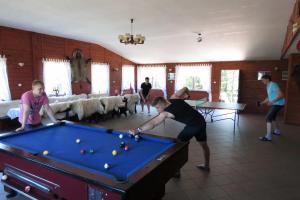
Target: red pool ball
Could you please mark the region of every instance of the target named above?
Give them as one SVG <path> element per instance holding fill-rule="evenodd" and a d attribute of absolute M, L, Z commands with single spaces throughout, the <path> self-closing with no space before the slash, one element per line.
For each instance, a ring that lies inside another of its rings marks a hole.
<path fill-rule="evenodd" d="M 31 188 L 30 186 L 26 186 L 24 189 L 24 190 L 26 193 L 30 192 Z"/>
<path fill-rule="evenodd" d="M 124 148 L 125 151 L 128 151 L 129 150 L 129 146 L 127 145 L 125 145 Z"/>
<path fill-rule="evenodd" d="M 80 154 L 83 154 L 81 155 L 85 154 L 86 151 L 83 149 L 81 149 L 80 152 Z"/>

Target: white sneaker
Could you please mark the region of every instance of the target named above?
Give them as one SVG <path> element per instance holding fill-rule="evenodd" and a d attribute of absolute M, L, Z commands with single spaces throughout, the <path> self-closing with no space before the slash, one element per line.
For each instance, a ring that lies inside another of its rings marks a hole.
<path fill-rule="evenodd" d="M 259 140 L 264 141 L 272 141 L 272 139 L 266 137 L 266 136 L 263 136 L 259 137 Z"/>
<path fill-rule="evenodd" d="M 273 134 L 278 136 L 281 135 L 281 131 L 279 129 L 275 129 L 273 132 Z"/>

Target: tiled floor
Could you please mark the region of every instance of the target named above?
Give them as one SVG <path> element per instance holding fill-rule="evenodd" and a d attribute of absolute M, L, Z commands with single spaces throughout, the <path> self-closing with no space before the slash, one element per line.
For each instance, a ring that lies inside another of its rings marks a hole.
<path fill-rule="evenodd" d="M 262 135 L 265 131 L 264 117 L 259 115 L 242 114 L 240 120 L 240 125 L 236 133 L 233 134 L 232 122 L 227 120 L 210 124 L 208 124 L 208 143 L 211 149 L 211 171 L 207 173 L 198 170 L 195 166 L 203 161 L 202 152 L 200 147 L 194 139 L 191 141 L 190 148 L 189 160 L 182 170 L 182 177 L 179 179 L 173 179 L 168 182 L 166 186 L 166 194 L 163 200 L 253 200 L 300 200 L 300 126 L 282 125 L 282 129 L 283 135 L 274 137 L 272 142 L 268 143 L 260 142 L 257 138 Z M 137 126 L 150 118 L 147 114 L 140 114 L 130 116 L 99 123 L 99 125 L 116 129 L 128 130 L 129 128 Z M 176 137 L 183 127 L 181 124 L 168 120 L 163 124 L 154 130 L 149 132 L 155 134 Z M 4 193 L 0 191 L 0 198 L 5 200 Z M 14 199 L 23 199 L 21 196 Z"/>

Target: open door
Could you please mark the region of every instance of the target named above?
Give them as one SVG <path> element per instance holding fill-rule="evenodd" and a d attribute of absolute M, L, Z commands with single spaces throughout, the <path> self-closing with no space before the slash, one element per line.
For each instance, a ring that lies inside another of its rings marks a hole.
<path fill-rule="evenodd" d="M 221 77 L 220 92 L 219 97 L 220 101 L 228 103 L 237 103 L 238 101 L 239 93 L 240 75 L 240 70 L 221 70 Z"/>

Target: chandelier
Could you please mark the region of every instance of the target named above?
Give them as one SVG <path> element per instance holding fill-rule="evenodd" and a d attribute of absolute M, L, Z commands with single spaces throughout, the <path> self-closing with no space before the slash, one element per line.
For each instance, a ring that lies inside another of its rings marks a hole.
<path fill-rule="evenodd" d="M 145 40 L 145 36 L 143 36 L 140 34 L 138 34 L 134 36 L 133 33 L 133 23 L 134 19 L 131 19 L 131 33 L 127 33 L 124 35 L 119 35 L 119 40 L 120 42 L 126 44 L 124 45 L 131 44 L 135 44 L 133 45 L 140 44 L 144 44 Z"/>

